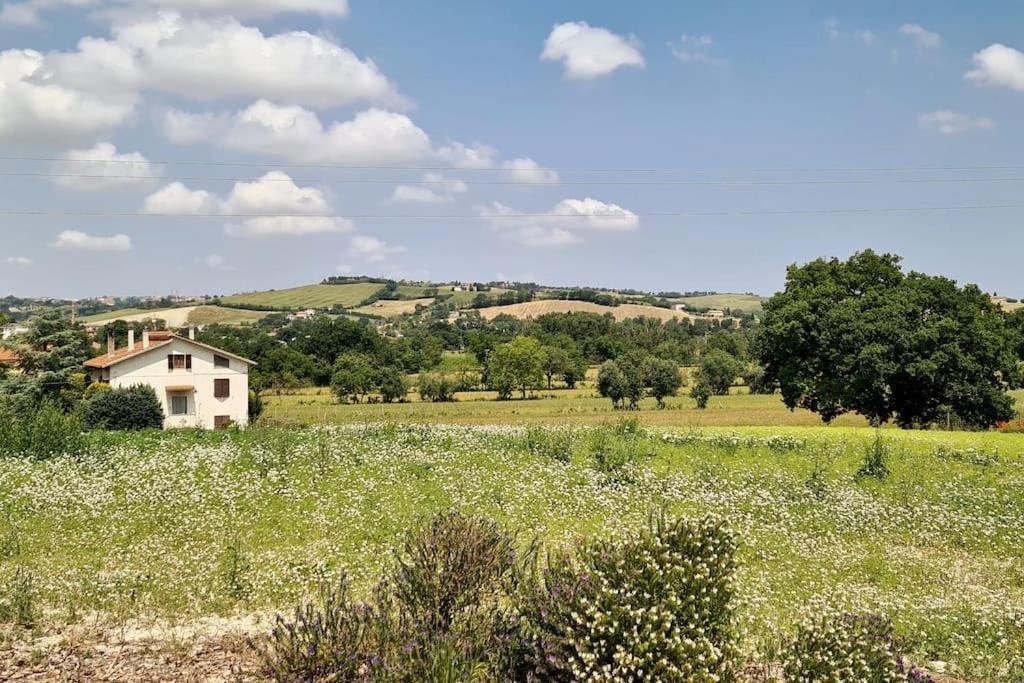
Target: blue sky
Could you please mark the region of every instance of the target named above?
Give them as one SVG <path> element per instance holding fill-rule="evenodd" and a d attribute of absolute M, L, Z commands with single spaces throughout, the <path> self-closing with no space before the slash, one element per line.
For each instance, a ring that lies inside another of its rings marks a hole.
<path fill-rule="evenodd" d="M 786 264 L 870 247 L 903 254 L 908 266 L 1021 297 L 1022 208 L 926 211 L 901 209 L 1020 204 L 1024 168 L 976 168 L 1021 164 L 1024 87 L 1024 6 L 1018 3 L 888 2 L 488 3 L 337 0 L 15 0 L 0 13 L 0 164 L 5 176 L 0 191 L 0 293 L 82 296 L 110 293 L 220 293 L 304 284 L 341 272 L 441 280 L 506 278 L 635 288 L 772 292 L 781 286 Z"/>

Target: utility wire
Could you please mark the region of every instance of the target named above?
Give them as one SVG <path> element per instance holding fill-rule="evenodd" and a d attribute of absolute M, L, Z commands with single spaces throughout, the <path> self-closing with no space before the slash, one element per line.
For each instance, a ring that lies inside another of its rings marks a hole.
<path fill-rule="evenodd" d="M 636 181 L 624 180 L 525 181 L 519 180 L 471 180 L 466 182 L 476 185 L 531 186 L 536 187 L 564 185 L 714 186 L 736 186 L 845 185 L 895 184 L 1005 183 L 1024 182 L 1023 177 L 997 177 L 990 178 L 895 178 L 806 180 L 645 180 Z M 295 182 L 291 177 L 279 178 L 251 177 L 246 178 L 188 175 L 162 176 L 158 175 L 100 174 L 46 172 L 14 172 L 0 171 L 0 177 L 51 178 L 144 181 L 217 181 L 254 183 L 261 182 Z M 361 178 L 342 178 L 325 181 L 330 184 L 374 184 L 451 185 L 452 179 L 413 180 L 407 179 Z"/>
<path fill-rule="evenodd" d="M 22 217 L 45 216 L 124 218 L 319 218 L 371 220 L 375 219 L 398 220 L 406 219 L 421 220 L 528 220 L 540 218 L 565 218 L 615 220 L 629 220 L 636 217 L 674 217 L 678 218 L 730 216 L 771 216 L 837 214 L 904 213 L 1016 209 L 1024 208 L 1024 203 L 1007 204 L 988 204 L 912 207 L 756 210 L 633 212 L 622 214 L 586 214 L 553 212 L 496 214 L 492 215 L 450 214 L 352 214 L 348 215 L 300 213 L 197 213 L 187 214 L 158 212 L 154 213 L 98 211 L 20 210 L 0 210 L 0 216 Z"/>
<path fill-rule="evenodd" d="M 126 159 L 70 159 L 63 157 L 0 155 L 0 161 L 80 163 L 105 164 L 216 166 L 227 167 L 258 167 L 307 168 L 350 170 L 448 171 L 455 173 L 480 172 L 508 172 L 518 170 L 500 166 L 461 168 L 450 165 L 440 166 L 420 165 L 354 164 L 322 163 L 229 161 L 177 160 L 154 160 L 138 161 Z M 907 166 L 821 167 L 650 167 L 646 168 L 628 167 L 547 167 L 537 169 L 561 172 L 641 173 L 726 172 L 808 172 L 917 172 L 952 171 L 1023 170 L 1024 166 L 999 164 L 978 164 L 976 165 L 946 166 L 912 165 Z"/>

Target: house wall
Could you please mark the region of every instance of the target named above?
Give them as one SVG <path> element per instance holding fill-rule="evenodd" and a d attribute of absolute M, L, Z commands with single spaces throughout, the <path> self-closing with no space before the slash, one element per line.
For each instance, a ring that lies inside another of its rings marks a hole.
<path fill-rule="evenodd" d="M 168 344 L 117 363 L 104 372 L 113 388 L 121 388 L 139 384 L 146 384 L 154 388 L 165 414 L 165 428 L 189 427 L 214 428 L 216 416 L 228 415 L 234 423 L 243 426 L 248 425 L 248 364 L 229 357 L 230 368 L 214 367 L 214 352 L 175 338 Z M 177 385 L 194 385 L 194 390 L 188 394 L 189 416 L 170 416 L 170 395 L 166 388 Z M 167 354 L 192 354 L 192 369 L 168 369 Z M 214 397 L 214 379 L 230 379 L 230 397 L 221 399 Z"/>

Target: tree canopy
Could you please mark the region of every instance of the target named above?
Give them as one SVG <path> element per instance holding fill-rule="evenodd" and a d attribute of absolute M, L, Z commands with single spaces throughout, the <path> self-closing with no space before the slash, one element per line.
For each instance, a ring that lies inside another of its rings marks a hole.
<path fill-rule="evenodd" d="M 980 427 L 1013 417 L 1013 400 L 1005 391 L 1019 381 L 1018 358 L 1006 315 L 990 302 L 990 298 L 975 285 L 960 287 L 951 279 L 902 271 L 900 257 L 868 251 L 857 253 L 846 261 L 820 259 L 788 269 L 785 289 L 768 301 L 755 346 L 767 382 L 777 382 L 788 408 L 802 407 L 818 413 L 827 422 L 846 412 L 858 412 L 875 425 L 893 421 L 903 427 L 922 426 L 955 416 L 966 425 Z"/>

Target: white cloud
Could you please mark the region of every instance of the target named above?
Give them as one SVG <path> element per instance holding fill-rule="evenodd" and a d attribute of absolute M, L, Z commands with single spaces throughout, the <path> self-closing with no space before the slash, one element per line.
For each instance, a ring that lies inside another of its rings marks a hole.
<path fill-rule="evenodd" d="M 1005 87 L 1024 92 L 1024 53 L 1005 45 L 996 43 L 987 47 L 973 55 L 973 61 L 976 68 L 966 74 L 966 78 L 978 84 L 999 87 Z"/>
<path fill-rule="evenodd" d="M 437 173 L 430 172 L 423 175 L 423 185 L 398 185 L 392 193 L 391 200 L 397 202 L 436 204 L 453 202 L 456 194 L 466 193 L 469 187 L 461 180 L 449 178 Z"/>
<path fill-rule="evenodd" d="M 934 131 L 948 135 L 953 135 L 977 129 L 989 130 L 995 128 L 995 123 L 988 117 L 974 117 L 949 110 L 939 110 L 918 116 L 919 126 L 924 129 Z"/>
<path fill-rule="evenodd" d="M 391 256 L 405 251 L 405 246 L 391 245 L 377 237 L 366 235 L 355 235 L 351 239 L 346 255 L 350 258 L 369 263 L 377 263 L 385 260 Z"/>
<path fill-rule="evenodd" d="M 7 50 L 0 53 L 0 140 L 47 143 L 78 139 L 111 129 L 127 121 L 134 113 L 134 98 L 90 93 L 74 84 L 62 84 L 52 79 L 44 55 L 34 50 Z"/>
<path fill-rule="evenodd" d="M 856 37 L 867 47 L 874 45 L 877 39 L 876 35 L 870 30 L 863 30 L 856 33 Z"/>
<path fill-rule="evenodd" d="M 57 174 L 52 180 L 56 185 L 80 191 L 101 191 L 125 187 L 145 189 L 153 184 L 153 176 L 159 174 L 160 170 L 152 164 L 141 154 L 137 152 L 119 154 L 115 146 L 108 142 L 102 142 L 89 149 L 70 150 L 64 156 L 65 160 L 54 164 L 52 171 Z"/>
<path fill-rule="evenodd" d="M 18 266 L 27 267 L 32 265 L 33 261 L 27 257 L 21 256 L 10 256 L 5 259 L 6 263 Z"/>
<path fill-rule="evenodd" d="M 441 159 L 450 163 L 456 168 L 469 169 L 492 168 L 495 164 L 498 153 L 495 148 L 479 143 L 472 145 L 467 145 L 458 142 L 454 142 L 436 149 L 436 155 Z"/>
<path fill-rule="evenodd" d="M 707 65 L 711 67 L 723 67 L 729 65 L 726 60 L 714 57 L 709 54 L 714 44 L 712 37 L 707 35 L 694 36 L 683 34 L 678 43 L 669 42 L 668 46 L 670 51 L 676 59 L 685 63 L 698 63 Z"/>
<path fill-rule="evenodd" d="M 232 16 L 242 19 L 265 19 L 281 13 L 303 13 L 334 17 L 346 17 L 349 11 L 348 0 L 26 0 L 19 2 L 5 2 L 0 13 L 0 23 L 28 26 L 38 25 L 42 22 L 41 14 L 58 7 L 92 7 L 109 14 L 116 15 L 125 11 L 174 10 L 196 15 Z"/>
<path fill-rule="evenodd" d="M 238 237 L 299 236 L 328 233 L 345 233 L 354 230 L 353 221 L 333 214 L 332 202 L 324 191 L 314 187 L 300 187 L 285 173 L 273 171 L 254 181 L 236 183 L 228 196 L 222 199 L 206 191 L 192 190 L 180 183 L 172 183 L 146 198 L 142 209 L 145 213 L 179 215 L 218 214 L 243 220 L 225 225 L 227 235 Z"/>
<path fill-rule="evenodd" d="M 350 50 L 323 37 L 297 30 L 267 36 L 258 28 L 244 25 L 234 18 L 186 18 L 175 12 L 162 12 L 157 15 L 114 23 L 111 39 L 83 38 L 77 52 L 52 54 L 48 59 L 58 80 L 81 83 L 91 76 L 102 83 L 135 90 L 153 90 L 170 93 L 192 100 L 209 100 L 239 97 L 267 97 L 277 101 L 326 108 L 346 105 L 360 100 L 398 104 L 404 102 L 390 82 L 370 60 L 362 60 Z"/>
<path fill-rule="evenodd" d="M 479 215 L 505 236 L 528 246 L 561 246 L 583 242 L 582 232 L 619 232 L 636 230 L 639 226 L 639 217 L 634 213 L 616 204 L 605 203 L 588 197 L 584 199 L 563 199 L 549 211 L 534 213 L 516 211 L 498 202 L 476 209 Z"/>
<path fill-rule="evenodd" d="M 530 158 L 519 158 L 506 161 L 501 165 L 507 170 L 507 175 L 512 181 L 529 184 L 554 184 L 559 182 L 559 177 L 556 171 L 545 168 Z"/>
<path fill-rule="evenodd" d="M 197 259 L 197 263 L 201 263 L 212 270 L 226 272 L 230 272 L 236 270 L 234 266 L 227 262 L 224 256 L 220 254 L 211 254 L 203 259 Z"/>
<path fill-rule="evenodd" d="M 540 59 L 548 61 L 563 61 L 565 68 L 565 77 L 571 79 L 588 80 L 607 75 L 622 67 L 644 68 L 645 62 L 635 38 L 620 36 L 602 27 L 591 27 L 585 22 L 567 22 L 554 26 L 545 43 Z"/>
<path fill-rule="evenodd" d="M 191 190 L 180 182 L 173 182 L 147 197 L 144 202 L 142 211 L 149 214 L 165 215 L 200 215 L 220 212 L 220 200 L 212 193 L 202 190 Z"/>
<path fill-rule="evenodd" d="M 274 155 L 298 162 L 326 162 L 352 164 L 390 164 L 414 161 L 429 157 L 433 153 L 429 136 L 406 115 L 377 109 L 365 110 L 348 121 L 336 122 L 326 128 L 316 113 L 297 105 L 281 106 L 262 99 L 235 114 L 192 114 L 175 110 L 166 113 L 163 120 L 164 134 L 175 143 L 186 144 L 208 141 L 229 149 Z"/>
<path fill-rule="evenodd" d="M 116 234 L 108 237 L 96 236 L 74 230 L 68 230 L 60 233 L 51 246 L 57 249 L 124 252 L 132 250 L 132 244 L 130 238 L 124 234 Z"/>
<path fill-rule="evenodd" d="M 942 40 L 940 35 L 930 31 L 917 24 L 906 23 L 902 25 L 899 30 L 902 35 L 906 36 L 912 40 L 919 50 L 932 49 L 936 48 L 941 44 Z"/>

